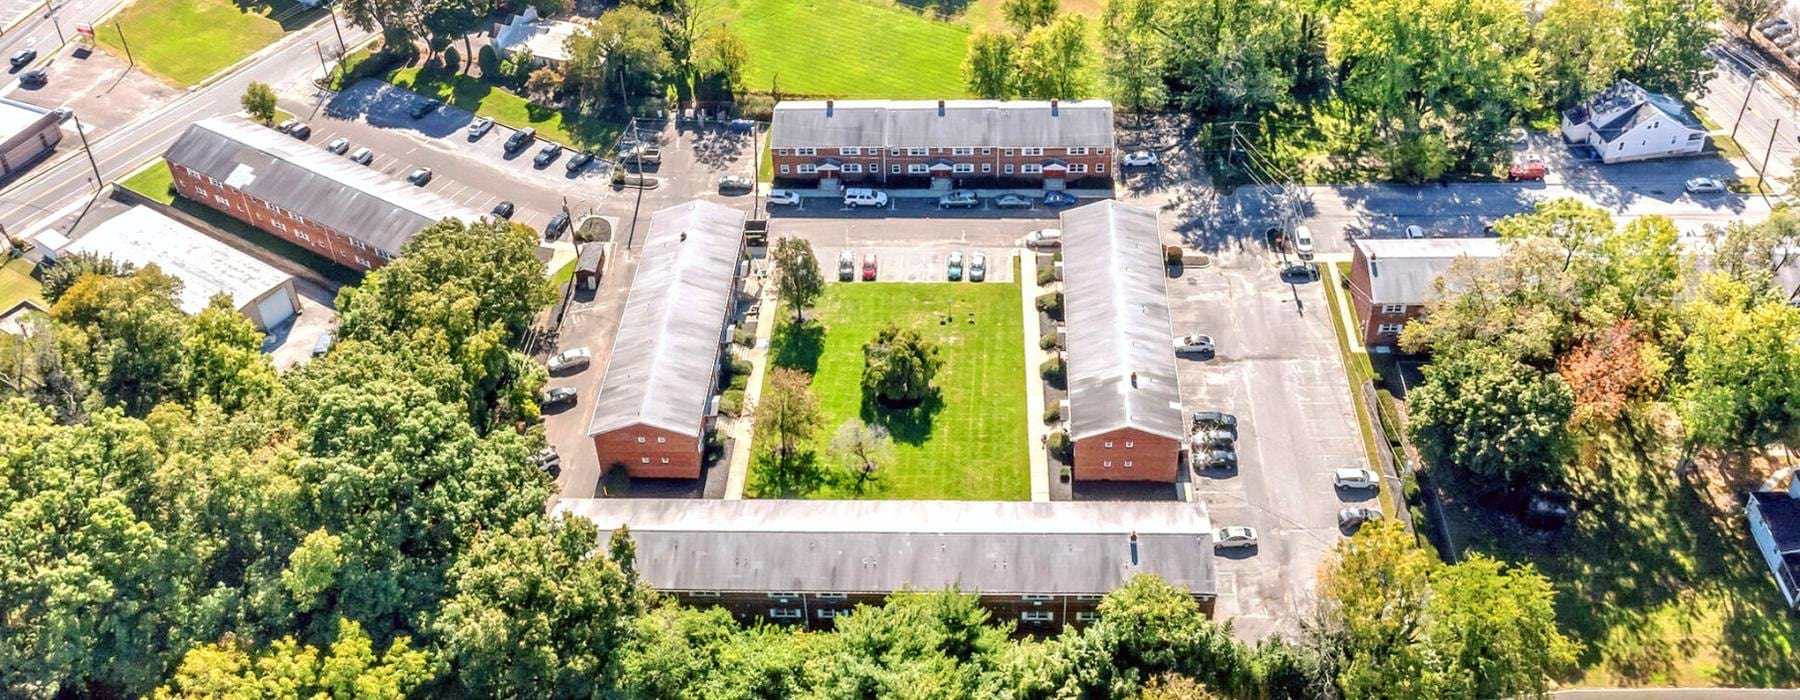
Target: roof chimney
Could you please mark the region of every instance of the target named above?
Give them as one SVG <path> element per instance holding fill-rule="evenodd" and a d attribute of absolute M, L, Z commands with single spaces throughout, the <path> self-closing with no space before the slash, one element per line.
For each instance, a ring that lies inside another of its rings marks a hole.
<path fill-rule="evenodd" d="M 1059 101 L 1053 97 L 1050 101 L 1050 109 L 1052 117 L 1059 116 Z"/>
<path fill-rule="evenodd" d="M 834 102 L 831 100 L 826 100 L 825 105 L 825 116 L 829 118 L 833 115 L 833 110 Z"/>
<path fill-rule="evenodd" d="M 687 238 L 687 235 L 685 231 L 681 231 L 679 235 L 679 241 L 684 243 Z"/>
<path fill-rule="evenodd" d="M 945 114 L 945 110 L 946 104 L 944 100 L 937 100 L 938 116 L 943 117 Z"/>

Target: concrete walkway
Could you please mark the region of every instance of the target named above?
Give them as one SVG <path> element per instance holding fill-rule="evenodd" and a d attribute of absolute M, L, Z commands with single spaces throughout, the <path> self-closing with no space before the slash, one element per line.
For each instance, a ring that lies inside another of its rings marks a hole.
<path fill-rule="evenodd" d="M 1043 389 L 1038 369 L 1049 356 L 1039 345 L 1038 312 L 1035 307 L 1035 299 L 1045 291 L 1037 285 L 1037 254 L 1026 249 L 1022 254 L 1019 283 L 1022 299 L 1024 354 L 1024 373 L 1027 403 L 1028 445 L 1031 492 L 1031 501 L 1046 502 L 1050 501 L 1048 463 L 1045 446 L 1049 430 L 1043 421 L 1045 407 Z"/>
<path fill-rule="evenodd" d="M 1339 312 L 1337 315 L 1341 322 L 1352 353 L 1367 354 L 1367 348 L 1361 341 L 1363 334 L 1354 324 L 1356 318 L 1351 304 L 1349 290 L 1344 286 L 1336 262 L 1348 261 L 1349 255 L 1321 255 L 1316 262 L 1326 269 L 1326 282 L 1334 290 Z"/>
<path fill-rule="evenodd" d="M 759 301 L 758 321 L 754 344 L 745 357 L 752 363 L 752 370 L 745 389 L 740 416 L 731 422 L 730 435 L 734 442 L 730 457 L 724 498 L 728 500 L 743 500 L 750 461 L 754 422 L 751 413 L 757 402 L 767 369 L 767 356 L 773 329 L 777 320 L 773 316 L 776 310 L 772 284 L 765 284 Z"/>

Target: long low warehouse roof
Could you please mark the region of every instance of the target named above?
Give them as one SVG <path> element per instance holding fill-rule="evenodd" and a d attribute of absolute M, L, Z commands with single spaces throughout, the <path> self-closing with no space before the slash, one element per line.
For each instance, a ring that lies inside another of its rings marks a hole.
<path fill-rule="evenodd" d="M 1105 594 L 1141 573 L 1156 574 L 1176 586 L 1204 596 L 1216 593 L 1211 523 L 1203 506 L 1191 503 L 1134 502 L 821 501 L 684 499 L 565 499 L 556 505 L 553 512 L 588 518 L 605 531 L 627 526 L 637 545 L 636 566 L 652 586 L 664 591 L 771 591 L 875 593 L 956 586 L 965 591 L 993 594 Z"/>
<path fill-rule="evenodd" d="M 1167 301 L 1165 265 L 1155 211 L 1108 200 L 1064 211 L 1062 215 L 1065 316 L 1067 332 L 1067 368 L 1071 437 L 1078 439 L 1130 427 L 1177 440 L 1184 438 L 1171 317 Z"/>
<path fill-rule="evenodd" d="M 207 119 L 191 125 L 166 152 L 165 159 L 331 229 L 355 237 L 393 256 L 420 229 L 447 217 L 474 222 L 480 216 L 441 197 L 326 151 L 234 115 Z"/>
<path fill-rule="evenodd" d="M 256 259 L 148 207 L 139 205 L 105 220 L 64 248 L 62 253 L 89 253 L 142 267 L 155 263 L 162 272 L 183 281 L 178 302 L 183 311 L 193 315 L 204 309 L 216 294 L 226 294 L 233 300 L 234 308 L 240 309 L 291 280 L 290 275 Z"/>
<path fill-rule="evenodd" d="M 589 436 L 641 424 L 696 437 L 713 389 L 712 383 L 728 312 L 734 299 L 734 283 L 742 249 L 745 211 L 699 199 L 655 212 L 638 263 L 589 426 Z"/>
<path fill-rule="evenodd" d="M 1064 101 L 934 100 L 897 101 L 887 100 L 836 100 L 832 101 L 784 101 L 775 105 L 769 142 L 773 148 L 846 147 L 1103 147 L 1113 144 L 1113 107 L 1105 100 Z"/>

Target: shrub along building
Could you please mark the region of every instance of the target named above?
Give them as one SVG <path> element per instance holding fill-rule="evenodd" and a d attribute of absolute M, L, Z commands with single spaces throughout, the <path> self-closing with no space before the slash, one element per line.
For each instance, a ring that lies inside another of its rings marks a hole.
<path fill-rule="evenodd" d="M 1380 349 L 1388 349 L 1397 345 L 1406 324 L 1424 314 L 1427 304 L 1437 297 L 1437 280 L 1460 258 L 1493 259 L 1503 255 L 1505 247 L 1499 238 L 1473 238 L 1379 239 L 1355 239 L 1350 277 L 1350 292 L 1363 344 Z"/>
<path fill-rule="evenodd" d="M 602 470 L 624 468 L 631 477 L 699 478 L 706 434 L 716 413 L 716 393 L 721 351 L 737 300 L 740 262 L 744 255 L 744 211 L 698 199 L 654 213 L 594 406 L 588 429 Z"/>
<path fill-rule="evenodd" d="M 1078 481 L 1109 480 L 1175 482 L 1184 432 L 1170 314 L 1166 294 L 1166 269 L 1155 212 L 1109 200 L 1065 211 L 1062 215 L 1069 421 L 1074 453 L 1073 478 Z"/>
<path fill-rule="evenodd" d="M 191 125 L 165 153 L 177 191 L 183 196 L 206 205 L 324 257 L 357 270 L 373 269 L 396 257 L 404 244 L 424 227 L 448 217 L 472 222 L 480 216 L 436 195 L 240 117 L 228 116 L 204 120 Z"/>
<path fill-rule="evenodd" d="M 722 606 L 741 620 L 765 620 L 823 626 L 860 604 L 878 604 L 893 591 L 955 588 L 975 595 L 998 619 L 1016 621 L 1023 631 L 1050 632 L 1064 624 L 1092 621 L 1101 598 L 1139 574 L 1153 574 L 1190 593 L 1209 614 L 1217 598 L 1211 522 L 1202 504 L 1156 502 L 823 501 L 684 499 L 563 499 L 553 511 L 588 518 L 604 531 L 626 527 L 636 545 L 635 568 L 651 586 L 689 605 Z"/>
<path fill-rule="evenodd" d="M 1107 180 L 1114 147 L 1112 103 L 1098 99 L 1074 102 L 965 100 L 911 101 L 824 101 L 783 101 L 774 108 L 770 142 L 776 178 L 806 182 L 828 189 L 861 184 L 931 187 L 946 190 L 961 183 L 1015 183 L 1056 190 L 1086 180 Z"/>

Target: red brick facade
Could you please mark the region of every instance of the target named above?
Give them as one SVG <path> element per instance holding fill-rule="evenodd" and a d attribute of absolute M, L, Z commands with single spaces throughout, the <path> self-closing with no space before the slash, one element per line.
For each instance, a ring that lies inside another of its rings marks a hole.
<path fill-rule="evenodd" d="M 181 165 L 170 163 L 175 189 L 184 197 L 207 205 L 264 231 L 352 269 L 364 271 L 379 267 L 397 251 L 382 251 L 339 231 L 335 231 L 224 184 L 199 174 Z"/>
<path fill-rule="evenodd" d="M 858 604 L 878 606 L 884 603 L 887 594 L 851 594 L 723 591 L 713 592 L 677 591 L 672 594 L 680 602 L 693 607 L 722 607 L 743 623 L 762 621 L 790 624 L 803 624 L 811 629 L 831 629 L 836 616 L 850 613 Z M 978 594 L 979 603 L 999 621 L 1013 621 L 1020 632 L 1036 634 L 1053 634 L 1069 624 L 1084 625 L 1097 619 L 1097 608 L 1102 599 L 1101 595 L 1008 595 Z M 1214 613 L 1215 597 L 1210 595 L 1194 595 L 1195 600 L 1209 617 Z"/>
<path fill-rule="evenodd" d="M 1135 481 L 1174 482 L 1178 476 L 1180 441 L 1131 428 L 1124 428 L 1076 440 L 1074 444 L 1073 479 L 1077 481 Z"/>
<path fill-rule="evenodd" d="M 1426 306 L 1415 304 L 1376 304 L 1370 297 L 1371 283 L 1369 261 L 1364 250 L 1356 245 L 1350 275 L 1350 296 L 1364 346 L 1397 346 L 1405 324 L 1424 315 Z"/>
<path fill-rule="evenodd" d="M 654 427 L 640 424 L 593 435 L 597 458 L 603 472 L 622 465 L 630 477 L 637 478 L 669 478 L 692 479 L 700 477 L 703 454 L 701 441 L 693 437 Z"/>
<path fill-rule="evenodd" d="M 965 182 L 1020 181 L 1040 183 L 1047 178 L 1062 177 L 1069 186 L 1086 179 L 1111 178 L 1112 149 L 1103 144 L 1089 147 L 1059 148 L 971 147 L 949 148 L 882 148 L 878 146 L 853 148 L 778 148 L 771 151 L 776 177 L 784 179 L 815 180 L 834 174 L 846 184 L 895 184 L 925 186 L 935 177 L 949 177 L 959 185 Z"/>

